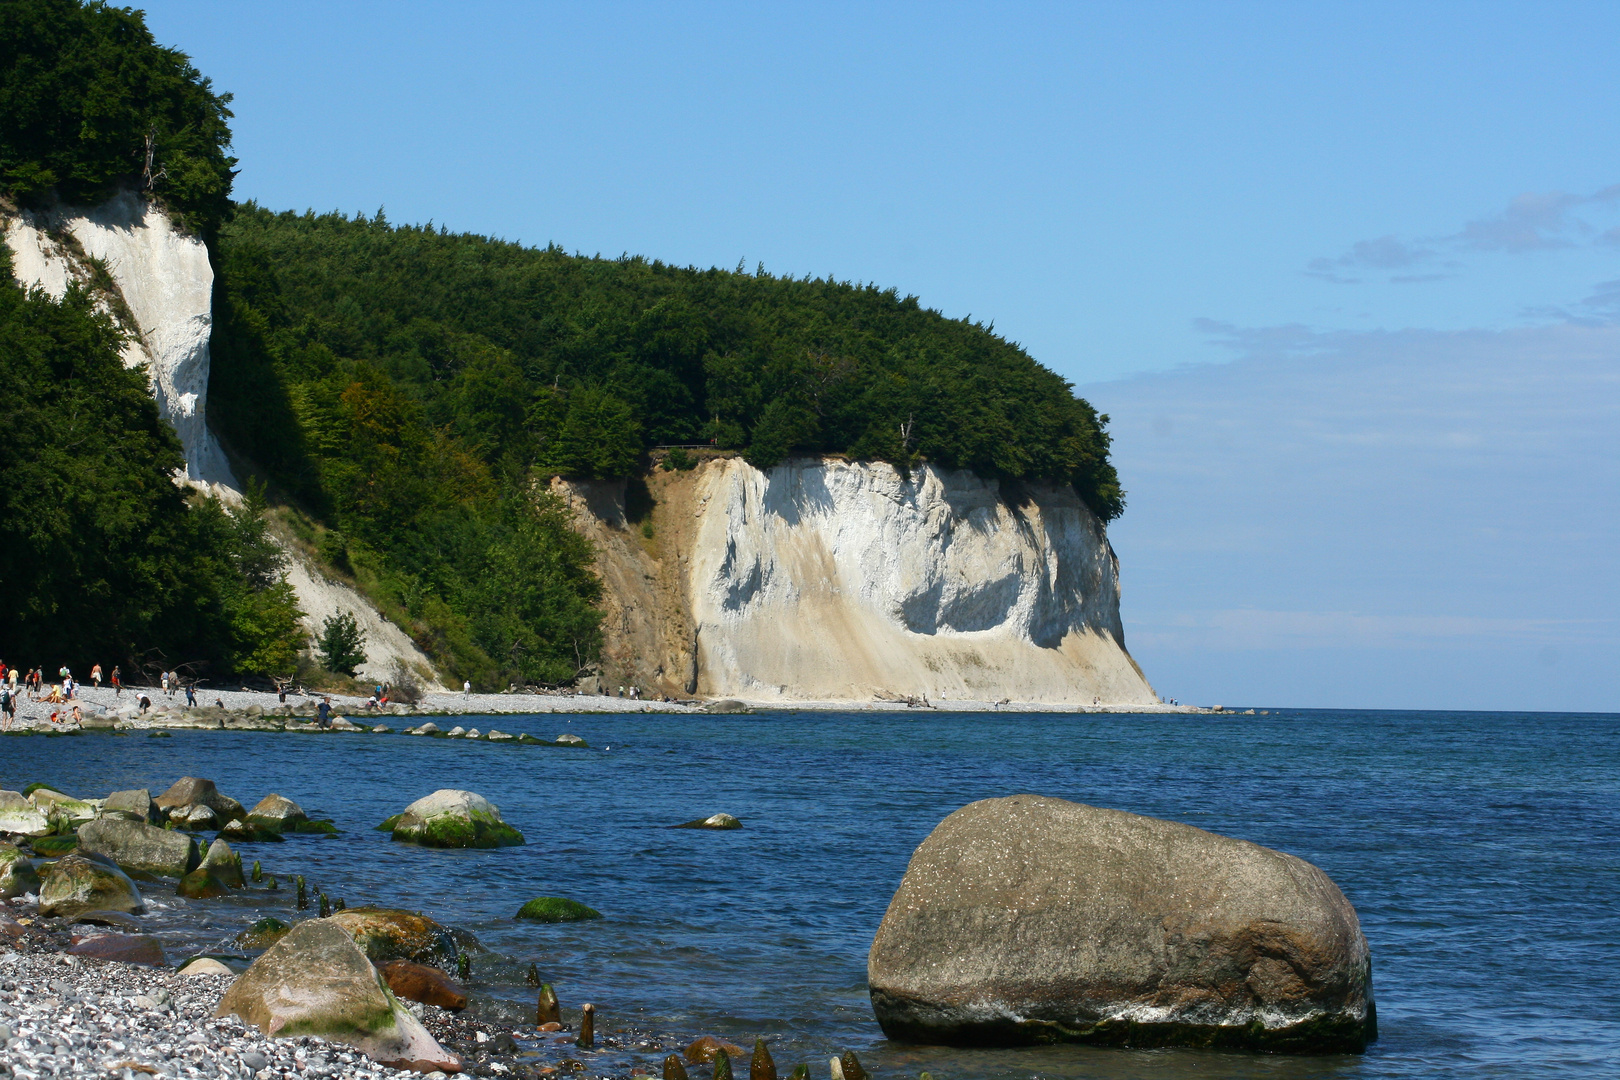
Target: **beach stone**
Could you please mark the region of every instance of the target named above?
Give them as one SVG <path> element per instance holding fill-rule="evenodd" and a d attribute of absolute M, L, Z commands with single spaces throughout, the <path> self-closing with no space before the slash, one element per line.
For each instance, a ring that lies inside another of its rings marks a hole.
<path fill-rule="evenodd" d="M 388 987 L 396 996 L 454 1011 L 465 1010 L 468 1002 L 466 993 L 460 983 L 438 968 L 403 960 L 392 960 L 378 966 Z"/>
<path fill-rule="evenodd" d="M 410 733 L 423 736 L 437 734 L 440 730 L 436 724 L 430 721 L 422 724 L 411 730 Z"/>
<path fill-rule="evenodd" d="M 458 954 L 452 937 L 440 924 L 421 914 L 399 909 L 359 907 L 333 913 L 327 921 L 344 929 L 371 960 L 381 964 L 397 959 L 427 964 L 453 962 Z"/>
<path fill-rule="evenodd" d="M 700 819 L 674 826 L 675 828 L 692 829 L 729 830 L 739 829 L 743 826 L 739 819 L 731 815 L 723 813 L 718 813 L 704 819 Z"/>
<path fill-rule="evenodd" d="M 372 733 L 388 733 L 392 730 L 387 725 L 381 724 L 377 724 L 370 729 Z"/>
<path fill-rule="evenodd" d="M 154 801 L 159 807 L 170 812 L 171 819 L 176 809 L 186 807 L 205 806 L 214 811 L 218 820 L 222 821 L 245 817 L 245 811 L 240 803 L 220 793 L 212 780 L 184 776 Z"/>
<path fill-rule="evenodd" d="M 220 827 L 219 816 L 210 806 L 199 804 L 176 808 L 169 813 L 169 821 L 179 827 L 191 831 L 215 830 Z"/>
<path fill-rule="evenodd" d="M 238 934 L 235 939 L 236 943 L 248 949 L 266 949 L 290 932 L 291 926 L 273 917 L 267 917 L 256 922 L 248 929 Z"/>
<path fill-rule="evenodd" d="M 0 832 L 31 837 L 45 835 L 51 832 L 52 827 L 45 814 L 19 792 L 0 789 Z"/>
<path fill-rule="evenodd" d="M 247 820 L 231 820 L 219 829 L 219 836 L 238 843 L 282 842 L 284 839 L 278 831 L 249 824 Z"/>
<path fill-rule="evenodd" d="M 497 729 L 492 729 L 489 733 L 487 737 L 489 741 L 510 741 L 514 739 L 513 735 L 500 731 Z"/>
<path fill-rule="evenodd" d="M 694 1040 L 685 1050 L 684 1055 L 687 1064 L 708 1064 L 713 1062 L 719 1052 L 723 1051 L 730 1056 L 740 1056 L 745 1052 L 742 1048 L 711 1035 L 706 1035 Z"/>
<path fill-rule="evenodd" d="M 602 918 L 601 913 L 579 902 L 560 897 L 539 897 L 526 902 L 515 915 L 515 919 L 549 923 L 593 920 Z"/>
<path fill-rule="evenodd" d="M 747 713 L 749 709 L 744 702 L 734 699 L 718 699 L 707 704 L 702 711 L 712 714 L 738 714 Z"/>
<path fill-rule="evenodd" d="M 97 807 L 91 803 L 48 788 L 35 789 L 27 798 L 50 820 L 65 820 L 73 823 L 88 822 L 97 816 Z"/>
<path fill-rule="evenodd" d="M 475 740 L 482 738 L 481 733 L 478 728 L 472 728 L 465 733 L 464 738 Z"/>
<path fill-rule="evenodd" d="M 180 877 L 198 865 L 200 858 L 196 840 L 184 833 L 160 828 L 146 823 L 113 816 L 104 816 L 80 827 L 78 831 L 80 852 L 106 855 L 121 867 L 173 877 Z"/>
<path fill-rule="evenodd" d="M 40 857 L 53 858 L 70 853 L 78 847 L 78 839 L 76 834 L 69 833 L 65 835 L 57 834 L 33 838 L 31 844 L 35 855 Z"/>
<path fill-rule="evenodd" d="M 196 869 L 185 875 L 177 889 L 177 895 L 194 899 L 212 898 L 227 895 L 230 890 L 245 887 L 240 856 L 232 850 L 224 839 L 216 838 Z"/>
<path fill-rule="evenodd" d="M 240 854 L 233 851 L 224 839 L 217 839 L 210 844 L 197 869 L 213 873 L 228 886 L 234 888 L 244 888 L 245 883 Z"/>
<path fill-rule="evenodd" d="M 119 817 L 155 825 L 163 819 L 163 812 L 155 803 L 148 789 L 136 789 L 125 791 L 113 792 L 103 801 L 99 816 L 108 817 Z"/>
<path fill-rule="evenodd" d="M 73 916 L 85 911 L 102 910 L 129 913 L 142 913 L 144 905 L 134 882 L 115 866 L 76 854 L 69 854 L 46 867 L 41 875 L 39 910 L 41 915 Z"/>
<path fill-rule="evenodd" d="M 466 729 L 458 725 L 446 732 L 447 737 L 461 737 L 465 735 Z"/>
<path fill-rule="evenodd" d="M 235 1015 L 267 1035 L 286 1038 L 309 1035 L 353 1046 L 381 1065 L 424 1072 L 462 1070 L 461 1059 L 443 1049 L 414 1016 L 389 993 L 379 973 L 346 930 L 328 918 L 303 921 L 255 961 L 227 990 L 214 1015 L 221 1017 Z"/>
<path fill-rule="evenodd" d="M 0 900 L 6 900 L 31 893 L 37 894 L 40 887 L 40 878 L 29 857 L 12 844 L 0 841 Z"/>
<path fill-rule="evenodd" d="M 87 910 L 73 917 L 70 921 L 75 924 L 96 925 L 118 930 L 137 932 L 142 928 L 140 922 L 131 916 L 122 912 L 103 910 Z"/>
<path fill-rule="evenodd" d="M 167 967 L 168 963 L 160 940 L 155 936 L 143 934 L 95 933 L 74 938 L 67 951 L 72 955 L 107 961 L 115 961 L 154 967 Z"/>
<path fill-rule="evenodd" d="M 1196 1045 L 1282 1052 L 1360 1052 L 1377 1035 L 1368 948 L 1353 907 L 1323 872 L 1296 857 L 1182 824 L 1030 794 L 975 802 L 948 816 L 918 847 L 877 933 L 869 955 L 868 979 L 875 1015 L 889 1039 L 956 1046 L 1074 1042 L 1137 1046 Z"/>
<path fill-rule="evenodd" d="M 587 741 L 583 738 L 573 733 L 565 733 L 560 735 L 555 739 L 554 744 L 559 746 L 579 748 L 589 748 Z"/>
<path fill-rule="evenodd" d="M 179 974 L 188 976 L 207 975 L 235 975 L 231 968 L 219 961 L 210 957 L 197 957 L 187 963 L 179 970 Z"/>
<path fill-rule="evenodd" d="M 503 821 L 498 808 L 476 793 L 453 789 L 442 789 L 413 803 L 401 814 L 392 819 L 390 829 L 394 840 L 435 847 L 478 848 L 518 845 L 525 843 L 522 834 Z"/>
<path fill-rule="evenodd" d="M 247 813 L 246 821 L 256 827 L 281 832 L 309 820 L 307 814 L 297 803 L 278 794 L 273 793 L 266 796 Z"/>

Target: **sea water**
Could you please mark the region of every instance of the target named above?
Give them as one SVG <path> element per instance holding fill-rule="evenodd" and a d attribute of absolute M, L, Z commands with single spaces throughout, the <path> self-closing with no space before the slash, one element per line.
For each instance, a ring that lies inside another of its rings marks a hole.
<path fill-rule="evenodd" d="M 775 712 L 741 716 L 609 715 L 456 718 L 467 727 L 585 737 L 589 751 L 400 736 L 194 732 L 0 740 L 0 787 L 44 781 L 80 797 L 145 786 L 157 794 L 182 775 L 207 777 L 248 806 L 274 791 L 339 824 L 342 836 L 240 846 L 283 881 L 283 892 L 191 903 L 150 887 L 154 924 L 174 955 L 232 949 L 231 937 L 264 913 L 291 919 L 291 873 L 347 903 L 410 907 L 471 931 L 499 956 L 480 963 L 481 992 L 531 1001 L 520 974 L 533 962 L 567 1005 L 595 1002 L 600 1025 L 722 1036 L 748 1047 L 756 1034 L 771 1037 L 777 1062 L 817 1061 L 851 1048 L 880 1076 L 991 1077 L 1256 1077 L 1615 1076 L 1620 1064 L 1620 716 L 1271 710 L 1268 715 L 1142 715 L 966 714 L 920 710 L 878 713 Z M 1185 822 L 1295 854 L 1323 868 L 1355 905 L 1373 953 L 1380 1037 L 1364 1056 L 1293 1058 L 1187 1050 L 1141 1051 L 1070 1047 L 991 1051 L 914 1047 L 885 1042 L 866 1000 L 865 959 L 873 935 L 915 847 L 945 815 L 971 800 L 1033 792 Z M 371 826 L 436 788 L 466 788 L 488 797 L 529 840 L 523 848 L 442 852 L 394 843 Z M 567 896 L 602 911 L 602 921 L 534 926 L 510 918 L 527 898 Z M 721 811 L 745 824 L 731 833 L 670 828 Z"/>

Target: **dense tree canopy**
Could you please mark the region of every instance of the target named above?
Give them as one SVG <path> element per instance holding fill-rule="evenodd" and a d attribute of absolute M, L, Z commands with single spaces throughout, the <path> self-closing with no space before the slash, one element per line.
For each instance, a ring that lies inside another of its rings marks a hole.
<path fill-rule="evenodd" d="M 217 95 L 183 53 L 156 45 L 137 10 L 75 0 L 0 0 L 0 184 L 11 196 L 27 201 L 57 198 L 74 205 L 98 202 L 120 187 L 146 190 L 206 232 L 228 212 L 235 159 L 229 156 L 229 95 Z"/>
<path fill-rule="evenodd" d="M 984 327 L 944 317 L 893 291 L 828 281 L 672 267 L 638 258 L 587 258 L 422 227 L 393 227 L 382 218 L 276 214 L 248 203 L 219 238 L 223 317 L 216 337 L 214 399 L 239 447 L 310 497 L 343 499 L 355 461 L 354 438 L 371 449 L 383 423 L 402 440 L 406 424 L 508 475 L 535 467 L 568 475 L 628 476 L 646 447 L 694 441 L 739 450 L 766 467 L 793 453 L 839 453 L 908 465 L 921 459 L 1004 478 L 1068 481 L 1105 520 L 1118 515 L 1123 503 L 1102 418 L 1059 377 Z M 364 427 L 340 436 L 331 410 L 365 398 Z"/>

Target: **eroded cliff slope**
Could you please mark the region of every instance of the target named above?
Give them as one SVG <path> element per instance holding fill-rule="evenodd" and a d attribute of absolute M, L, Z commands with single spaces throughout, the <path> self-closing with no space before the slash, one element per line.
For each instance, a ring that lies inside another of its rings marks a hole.
<path fill-rule="evenodd" d="M 123 357 L 128 366 L 145 365 L 161 415 L 175 428 L 185 459 L 185 476 L 176 478 L 234 503 L 241 499 L 239 483 L 207 422 L 206 408 L 210 366 L 211 304 L 214 276 L 206 245 L 199 238 L 176 228 L 165 211 L 125 192 L 96 207 L 5 213 L 4 232 L 15 278 L 26 287 L 39 287 L 58 299 L 74 284 L 90 287 L 128 335 Z M 346 584 L 325 578 L 298 550 L 289 547 L 287 572 L 305 616 L 306 629 L 316 633 L 325 617 L 345 612 L 353 614 L 367 635 L 367 662 L 358 670 L 362 678 L 389 679 L 398 660 L 421 672 L 434 669 L 408 635 Z"/>
<path fill-rule="evenodd" d="M 736 458 L 722 458 L 687 472 L 654 471 L 643 490 L 602 482 L 557 483 L 572 500 L 580 527 L 594 541 L 608 600 L 604 678 L 669 692 L 768 700 L 868 700 L 885 695 L 1056 703 L 1154 704 L 1158 699 L 1124 646 L 1119 610 L 1118 568 L 1103 525 L 1068 487 L 1036 483 L 1009 489 L 968 472 L 924 467 L 905 477 L 886 464 L 813 459 L 791 461 L 763 472 Z"/>

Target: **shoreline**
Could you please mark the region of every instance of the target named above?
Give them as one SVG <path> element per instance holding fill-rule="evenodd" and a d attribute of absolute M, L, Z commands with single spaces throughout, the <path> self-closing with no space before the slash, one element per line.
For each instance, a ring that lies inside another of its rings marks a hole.
<path fill-rule="evenodd" d="M 665 701 L 597 695 L 507 693 L 470 695 L 439 691 L 426 693 L 418 705 L 391 703 L 378 709 L 367 709 L 365 697 L 335 694 L 288 694 L 284 705 L 274 691 L 211 690 L 198 694 L 198 706 L 188 708 L 181 690 L 167 694 L 151 687 L 126 687 L 121 697 L 108 687 L 80 686 L 75 700 L 56 705 L 19 696 L 16 719 L 7 733 L 18 734 L 126 729 L 131 730 L 178 728 L 243 730 L 287 730 L 287 722 L 312 719 L 322 697 L 331 700 L 333 717 L 346 718 L 355 728 L 322 729 L 302 724 L 296 730 L 332 731 L 363 730 L 405 717 L 429 720 L 440 717 L 629 714 L 703 715 L 822 712 L 922 713 L 933 712 L 1034 713 L 1070 713 L 1078 715 L 1241 714 L 1236 710 L 1165 704 L 1082 704 L 1039 702 L 1000 702 L 968 699 L 921 702 L 874 700 L 689 699 L 684 701 Z M 79 705 L 85 721 L 80 729 L 70 719 L 73 705 Z M 152 709 L 143 715 L 137 708 L 142 693 L 152 700 Z M 67 718 L 53 727 L 48 717 L 55 710 Z"/>

